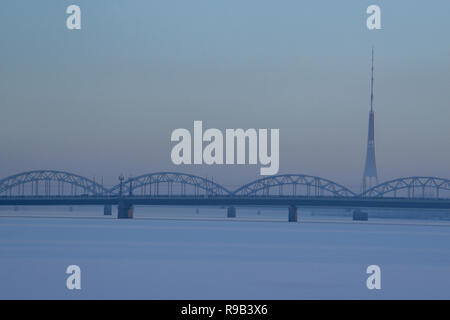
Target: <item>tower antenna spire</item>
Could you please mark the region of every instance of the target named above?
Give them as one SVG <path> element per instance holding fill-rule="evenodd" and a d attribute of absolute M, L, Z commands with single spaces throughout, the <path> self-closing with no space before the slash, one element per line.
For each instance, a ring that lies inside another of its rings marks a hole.
<path fill-rule="evenodd" d="M 374 96 L 373 92 L 374 80 L 374 46 L 372 46 L 372 55 L 371 76 L 371 98 L 370 102 L 371 112 L 373 112 L 373 108 Z"/>

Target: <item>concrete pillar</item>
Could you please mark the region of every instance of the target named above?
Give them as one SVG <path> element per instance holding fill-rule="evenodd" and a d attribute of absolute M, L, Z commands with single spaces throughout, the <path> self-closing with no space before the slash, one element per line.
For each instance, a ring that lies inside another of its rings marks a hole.
<path fill-rule="evenodd" d="M 125 201 L 121 200 L 118 205 L 118 219 L 131 219 L 133 218 L 133 214 L 134 208 L 132 204 Z"/>
<path fill-rule="evenodd" d="M 106 205 L 104 205 L 104 215 L 112 215 L 112 205 L 108 204 Z"/>
<path fill-rule="evenodd" d="M 355 209 L 353 212 L 353 220 L 356 221 L 368 221 L 368 213 L 363 211 L 359 209 Z"/>
<path fill-rule="evenodd" d="M 298 211 L 296 206 L 294 205 L 290 205 L 288 210 L 289 214 L 288 215 L 288 221 L 291 222 L 298 222 Z"/>
<path fill-rule="evenodd" d="M 227 210 L 227 217 L 230 218 L 235 218 L 236 216 L 236 208 L 232 206 L 230 207 L 228 207 Z"/>

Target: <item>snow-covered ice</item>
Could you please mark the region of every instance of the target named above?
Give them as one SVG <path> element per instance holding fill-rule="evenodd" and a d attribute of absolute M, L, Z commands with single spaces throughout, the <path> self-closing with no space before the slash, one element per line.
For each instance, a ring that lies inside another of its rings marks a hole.
<path fill-rule="evenodd" d="M 109 219 L 0 217 L 0 299 L 24 299 L 107 299 L 111 298 L 126 299 L 389 299 L 450 299 L 450 224 L 426 225 L 421 223 L 395 224 L 381 220 L 364 223 L 325 221 L 290 223 L 282 221 L 274 222 L 212 220 L 166 220 L 144 219 L 123 220 Z M 368 290 L 366 286 L 366 267 L 373 264 L 381 266 L 381 290 Z M 67 290 L 66 285 L 66 267 L 73 264 L 81 267 L 81 290 Z"/>

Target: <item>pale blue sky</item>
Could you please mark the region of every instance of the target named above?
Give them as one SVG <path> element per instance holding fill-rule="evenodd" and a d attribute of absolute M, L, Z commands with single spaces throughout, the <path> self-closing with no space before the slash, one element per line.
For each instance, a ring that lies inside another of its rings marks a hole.
<path fill-rule="evenodd" d="M 181 127 L 192 129 L 193 120 L 203 120 L 209 128 L 280 128 L 280 173 L 303 173 L 317 175 L 357 188 L 360 182 L 365 158 L 370 84 L 370 51 L 373 44 L 376 52 L 375 96 L 377 157 L 380 180 L 411 175 L 435 175 L 449 178 L 450 148 L 450 40 L 450 1 L 237 1 L 29 1 L 5 0 L 0 4 L 0 111 L 0 177 L 31 169 L 60 169 L 91 177 L 103 176 L 109 185 L 115 184 L 119 173 L 138 175 L 152 171 L 173 170 L 211 176 L 228 187 L 258 178 L 259 166 L 239 167 L 173 166 L 170 159 L 170 132 Z M 366 9 L 369 4 L 379 4 L 382 10 L 382 31 L 368 31 L 365 25 Z M 77 3 L 82 8 L 82 31 L 66 30 L 66 6 Z"/>

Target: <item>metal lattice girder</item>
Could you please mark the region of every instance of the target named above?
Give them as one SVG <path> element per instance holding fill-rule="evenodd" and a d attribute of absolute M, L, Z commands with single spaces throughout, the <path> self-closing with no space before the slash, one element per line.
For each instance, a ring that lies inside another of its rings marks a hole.
<path fill-rule="evenodd" d="M 265 195 L 269 195 L 273 187 L 278 187 L 278 195 L 283 195 L 283 186 L 291 185 L 292 189 L 287 192 L 287 195 L 298 196 L 320 196 L 326 193 L 333 196 L 347 197 L 356 196 L 353 192 L 347 188 L 341 185 L 329 180 L 314 176 L 295 174 L 286 174 L 284 175 L 280 175 L 262 178 L 249 183 L 236 190 L 233 194 L 242 196 Z M 297 186 L 305 186 L 305 188 L 297 188 Z"/>
<path fill-rule="evenodd" d="M 36 183 L 44 182 L 44 187 L 47 193 L 51 193 L 50 184 L 54 182 L 61 184 L 65 183 L 82 189 L 85 194 L 94 195 L 106 194 L 108 191 L 104 187 L 92 180 L 69 172 L 50 170 L 37 170 L 35 171 L 29 171 L 13 175 L 0 180 L 0 194 L 4 194 L 18 187 L 31 183 L 31 184 Z"/>
<path fill-rule="evenodd" d="M 450 180 L 442 178 L 435 177 L 419 176 L 400 178 L 388 181 L 375 186 L 369 189 L 365 192 L 359 196 L 366 197 L 382 197 L 392 193 L 394 197 L 399 197 L 396 192 L 407 189 L 409 193 L 409 197 L 413 197 L 415 192 L 419 192 L 423 197 L 423 193 L 426 188 L 436 190 L 436 197 L 440 198 L 439 197 L 439 191 L 441 190 L 450 191 Z"/>
<path fill-rule="evenodd" d="M 174 195 L 178 195 L 172 193 L 172 187 L 174 184 L 178 184 L 182 190 L 186 190 L 186 186 L 192 186 L 198 191 L 202 190 L 206 195 L 227 195 L 231 192 L 224 187 L 212 181 L 202 177 L 189 174 L 174 172 L 159 172 L 155 173 L 151 173 L 132 178 L 124 182 L 123 187 L 123 193 L 130 193 L 130 184 L 133 191 L 148 186 L 155 186 L 159 188 L 161 184 L 167 184 L 169 194 Z M 109 190 L 110 194 L 118 194 L 120 189 L 120 183 Z M 185 195 L 181 190 L 179 196 L 180 195 Z"/>
<path fill-rule="evenodd" d="M 167 187 L 167 194 L 175 196 L 180 195 L 187 195 L 186 189 L 190 186 L 195 195 L 206 195 L 217 196 L 224 195 L 247 196 L 255 196 L 259 195 L 266 196 L 272 195 L 291 196 L 308 196 L 367 197 L 376 198 L 390 195 L 397 198 L 404 198 L 396 193 L 406 189 L 409 197 L 425 196 L 425 191 L 431 189 L 435 191 L 433 197 L 440 198 L 444 197 L 441 191 L 447 191 L 447 196 L 450 192 L 450 180 L 442 178 L 421 176 L 400 178 L 385 182 L 371 188 L 359 195 L 345 187 L 332 181 L 318 177 L 299 174 L 288 174 L 266 177 L 249 183 L 232 192 L 211 180 L 193 175 L 175 172 L 159 172 L 142 175 L 136 178 L 132 178 L 122 184 L 124 193 L 130 193 L 130 185 L 132 194 L 134 190 L 154 186 L 159 192 L 159 188 Z M 16 174 L 0 180 L 0 195 L 5 195 L 19 189 L 19 194 L 25 195 L 24 186 L 30 184 L 37 186 L 41 184 L 46 195 L 54 194 L 56 185 L 60 192 L 60 185 L 69 184 L 73 188 L 80 188 L 84 194 L 93 195 L 118 195 L 120 188 L 120 184 L 108 190 L 93 180 L 69 172 L 50 170 L 37 170 Z M 180 186 L 177 190 L 174 186 Z"/>

